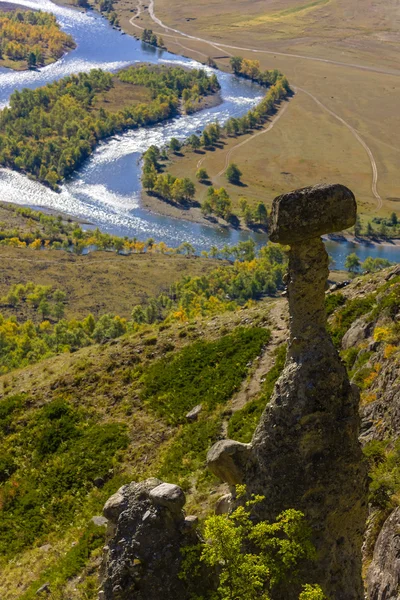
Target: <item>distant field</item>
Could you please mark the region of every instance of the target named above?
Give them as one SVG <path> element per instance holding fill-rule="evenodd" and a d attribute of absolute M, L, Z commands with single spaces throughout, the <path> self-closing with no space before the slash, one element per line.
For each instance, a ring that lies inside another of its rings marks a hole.
<path fill-rule="evenodd" d="M 352 188 L 358 199 L 362 213 L 369 217 L 399 211 L 400 185 L 399 161 L 400 157 L 400 113 L 398 109 L 400 93 L 400 23 L 395 0 L 373 2 L 369 0 L 319 0 L 310 2 L 298 0 L 237 0 L 233 3 L 217 0 L 200 0 L 196 3 L 183 0 L 155 0 L 155 16 L 168 26 L 212 42 L 259 50 L 258 54 L 241 49 L 218 47 L 176 35 L 155 24 L 143 7 L 139 18 L 133 18 L 136 14 L 137 0 L 119 0 L 115 4 L 125 31 L 140 35 L 138 27 L 150 27 L 162 36 L 169 49 L 203 61 L 209 56 L 215 57 L 220 68 L 229 69 L 229 55 L 236 54 L 260 60 L 262 68 L 277 68 L 286 74 L 291 83 L 314 96 L 316 101 L 300 89 L 285 114 L 271 132 L 248 143 L 234 154 L 234 160 L 244 172 L 244 180 L 249 185 L 244 194 L 269 202 L 275 194 L 298 186 L 321 181 L 340 181 Z M 331 111 L 355 129 L 370 149 L 377 166 L 378 174 L 377 188 L 383 202 L 382 209 L 372 192 L 372 167 L 366 151 L 353 134 L 325 109 Z M 214 153 L 207 159 L 204 166 L 215 173 L 224 159 L 223 150 Z M 176 170 L 184 170 L 187 164 L 176 166 Z M 359 65 L 355 69 L 347 64 Z"/>
<path fill-rule="evenodd" d="M 38 285 L 50 285 L 67 293 L 65 316 L 69 319 L 74 318 L 81 319 L 91 313 L 96 317 L 109 312 L 129 319 L 133 307 L 148 297 L 155 296 L 186 275 L 200 276 L 210 271 L 218 262 L 210 259 L 144 254 L 123 257 L 112 252 L 96 252 L 86 256 L 78 256 L 62 251 L 52 250 L 40 251 L 2 246 L 1 251 L 0 299 L 8 291 L 11 285 L 31 281 Z M 0 313 L 7 315 L 8 311 L 6 307 L 0 305 Z M 25 313 L 18 316 L 25 318 L 33 316 Z M 15 310 L 9 314 L 15 314 Z"/>

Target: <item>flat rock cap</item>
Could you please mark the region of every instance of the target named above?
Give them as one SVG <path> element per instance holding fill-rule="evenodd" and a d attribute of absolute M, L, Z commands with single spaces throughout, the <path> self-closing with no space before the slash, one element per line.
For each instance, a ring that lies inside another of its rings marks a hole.
<path fill-rule="evenodd" d="M 180 512 L 182 509 L 186 501 L 185 495 L 183 491 L 179 486 L 167 483 L 163 483 L 151 490 L 149 494 L 150 499 L 154 504 L 168 508 L 173 512 Z"/>
<path fill-rule="evenodd" d="M 277 197 L 273 202 L 269 226 L 269 239 L 273 242 L 291 245 L 329 233 L 339 232 L 354 225 L 356 220 L 357 206 L 354 194 L 346 187 L 340 184 L 321 184 L 296 190 Z"/>

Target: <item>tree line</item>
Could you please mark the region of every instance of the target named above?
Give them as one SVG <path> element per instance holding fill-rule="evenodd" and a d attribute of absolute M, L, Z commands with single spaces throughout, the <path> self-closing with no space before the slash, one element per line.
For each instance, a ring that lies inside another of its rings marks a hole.
<path fill-rule="evenodd" d="M 142 42 L 147 43 L 153 46 L 161 48 L 165 48 L 164 40 L 161 36 L 157 36 L 151 29 L 147 29 L 145 28 L 142 33 L 141 40 Z"/>
<path fill-rule="evenodd" d="M 397 213 L 393 211 L 389 217 L 373 217 L 364 227 L 359 216 L 358 215 L 354 229 L 354 235 L 357 237 L 366 237 L 372 239 L 386 239 L 399 237 L 400 233 L 400 221 Z"/>
<path fill-rule="evenodd" d="M 34 308 L 39 319 L 37 323 L 30 319 L 20 323 L 15 316 L 5 317 L 0 312 L 0 375 L 62 352 L 70 352 L 89 345 L 117 338 L 129 331 L 136 331 L 142 324 L 166 321 L 186 321 L 198 315 L 209 315 L 228 310 L 234 310 L 252 299 L 257 299 L 266 294 L 273 295 L 283 284 L 283 276 L 286 269 L 286 254 L 280 247 L 269 245 L 257 251 L 253 239 L 221 250 L 215 247 L 210 249 L 208 256 L 229 258 L 234 261 L 232 265 L 221 265 L 203 277 L 185 277 L 182 281 L 172 285 L 169 290 L 146 303 L 135 307 L 130 322 L 116 315 L 105 314 L 96 320 L 91 314 L 81 321 L 63 319 L 65 296 L 63 291 L 30 283 L 23 285 L 13 285 L 0 301 L 9 308 L 18 308 L 24 303 Z M 195 251 L 189 243 L 183 243 L 180 250 L 189 255 Z"/>
<path fill-rule="evenodd" d="M 273 84 L 263 83 L 270 86 L 265 96 L 256 107 L 240 118 L 230 118 L 223 126 L 217 121 L 206 126 L 200 136 L 193 134 L 184 143 L 196 153 L 201 147 L 206 150 L 215 147 L 223 138 L 247 134 L 265 121 L 274 110 L 276 106 L 290 91 L 290 86 L 286 78 L 277 71 L 269 72 L 269 77 Z M 195 192 L 193 182 L 187 178 L 178 181 L 170 174 L 160 173 L 162 166 L 159 160 L 166 160 L 168 156 L 165 149 L 161 150 L 153 145 L 144 155 L 142 183 L 147 192 L 167 201 L 173 200 L 179 203 L 187 203 L 193 200 Z M 204 215 L 209 217 L 213 214 L 229 222 L 235 216 L 232 210 L 232 203 L 227 191 L 223 187 L 218 190 L 210 187 L 201 208 Z M 253 211 L 245 199 L 241 204 L 242 215 L 247 226 L 267 226 L 267 209 L 261 201 Z M 226 172 L 227 180 L 231 183 L 236 184 L 240 183 L 241 172 L 235 164 L 230 164 Z M 176 154 L 181 148 L 181 143 L 174 138 L 170 141 L 169 149 Z M 200 169 L 196 174 L 197 179 L 202 182 L 207 182 L 208 176 L 205 169 Z M 178 190 L 191 190 L 187 195 L 181 192 L 174 193 L 173 185 Z"/>
<path fill-rule="evenodd" d="M 100 140 L 125 130 L 154 124 L 178 114 L 182 97 L 194 98 L 213 92 L 219 87 L 218 81 L 201 70 L 185 70 L 180 68 L 142 66 L 129 68 L 116 75 L 123 82 L 146 87 L 150 90 L 152 100 L 147 103 L 137 103 L 113 113 L 96 107 L 96 96 L 113 88 L 113 76 L 99 69 L 66 77 L 58 81 L 35 90 L 26 89 L 14 92 L 10 99 L 10 106 L 0 111 L 0 165 L 12 168 L 27 173 L 34 178 L 56 190 L 60 182 L 78 168 L 91 153 Z"/>
<path fill-rule="evenodd" d="M 16 10 L 9 12 L 0 12 L 0 59 L 7 59 L 11 61 L 26 61 L 27 68 L 33 68 L 59 59 L 67 50 L 75 47 L 75 43 L 72 37 L 61 30 L 54 15 L 40 11 L 22 11 Z"/>
<path fill-rule="evenodd" d="M 287 259 L 285 251 L 277 246 L 269 244 L 257 250 L 254 240 L 249 240 L 232 247 L 227 246 L 221 249 L 212 246 L 206 255 L 215 258 L 222 258 L 234 261 L 231 265 L 224 265 L 216 268 L 207 275 L 199 277 L 185 277 L 179 282 L 170 286 L 170 289 L 142 305 L 135 306 L 132 313 L 132 320 L 138 324 L 177 321 L 186 321 L 199 316 L 205 316 L 235 309 L 246 304 L 250 300 L 260 299 L 264 295 L 274 295 L 278 289 L 283 288 L 283 279 L 287 266 Z"/>

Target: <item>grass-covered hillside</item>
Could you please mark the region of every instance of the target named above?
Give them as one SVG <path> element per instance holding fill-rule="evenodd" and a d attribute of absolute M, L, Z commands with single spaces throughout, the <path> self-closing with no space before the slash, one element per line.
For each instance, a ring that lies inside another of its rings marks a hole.
<path fill-rule="evenodd" d="M 245 442 L 250 440 L 263 409 L 284 366 L 287 324 L 286 300 L 277 296 L 285 269 L 285 254 L 272 245 L 257 255 L 250 244 L 229 250 L 237 262 L 152 254 L 153 268 L 170 260 L 186 260 L 187 272 L 166 290 L 159 289 L 138 303 L 132 301 L 132 315 L 107 321 L 102 317 L 73 317 L 74 303 L 61 298 L 62 286 L 57 280 L 45 300 L 51 308 L 48 318 L 31 297 L 42 292 L 25 284 L 3 287 L 14 299 L 0 325 L 0 357 L 4 374 L 0 378 L 0 597 L 9 600 L 36 598 L 37 589 L 48 583 L 53 599 L 90 600 L 97 597 L 97 574 L 105 530 L 97 519 L 107 498 L 124 483 L 154 475 L 183 486 L 188 498 L 187 509 L 203 517 L 226 490 L 205 468 L 206 451 L 215 441 L 227 436 Z M 362 387 L 362 410 L 385 396 L 383 374 L 397 365 L 400 337 L 395 317 L 399 310 L 399 275 L 386 279 L 391 270 L 357 278 L 348 287 L 327 296 L 331 333 L 354 379 Z M 378 438 L 375 431 L 365 447 L 371 463 L 371 498 L 383 515 L 398 501 L 395 431 Z M 369 327 L 366 335 L 343 348 L 346 333 L 358 318 L 368 318 Z M 25 260 L 29 252 L 45 258 L 56 251 L 3 247 L 19 253 L 14 259 Z M 72 318 L 56 317 L 55 306 L 63 301 Z M 102 260 L 103 252 L 95 252 L 89 257 L 72 255 L 73 260 Z M 201 404 L 197 419 L 186 418 L 189 411 Z M 113 260 L 127 261 L 132 257 L 112 253 Z M 200 276 L 195 268 L 211 261 Z M 64 252 L 57 252 L 61 260 L 66 260 Z M 120 262 L 120 274 L 127 263 Z M 12 354 L 17 362 L 9 362 Z"/>
<path fill-rule="evenodd" d="M 41 584 L 50 581 L 53 590 L 66 587 L 68 579 L 80 573 L 87 560 L 94 561 L 103 539 L 103 529 L 94 527 L 90 517 L 100 514 L 106 498 L 123 483 L 152 474 L 181 484 L 190 494 L 192 505 L 208 507 L 213 479 L 203 468 L 208 447 L 221 436 L 226 406 L 270 340 L 264 311 L 257 307 L 234 313 L 229 312 L 212 320 L 147 327 L 136 333 L 100 346 L 92 346 L 73 354 L 63 354 L 1 378 L 0 426 L 2 430 L 0 549 L 1 561 L 0 593 L 3 598 L 33 598 Z M 78 598 L 96 597 L 92 594 L 95 575 L 86 579 L 71 596 Z M 203 408 L 197 421 L 187 422 L 185 414 L 200 402 Z"/>

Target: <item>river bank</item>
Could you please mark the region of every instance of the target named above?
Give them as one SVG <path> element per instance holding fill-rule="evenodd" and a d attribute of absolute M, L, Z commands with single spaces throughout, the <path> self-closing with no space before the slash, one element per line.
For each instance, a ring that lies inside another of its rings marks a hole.
<path fill-rule="evenodd" d="M 211 247 L 235 246 L 241 241 L 255 239 L 257 246 L 265 244 L 266 235 L 233 228 L 216 226 L 205 220 L 198 222 L 156 213 L 144 207 L 141 202 L 140 158 L 151 145 L 165 147 L 173 136 L 181 141 L 202 130 L 211 122 L 225 123 L 231 117 L 240 118 L 262 100 L 266 90 L 257 85 L 224 72 L 207 69 L 209 73 L 215 72 L 221 84 L 222 104 L 191 115 L 181 115 L 169 121 L 152 127 L 119 134 L 101 144 L 73 177 L 62 184 L 59 194 L 17 172 L 0 168 L 0 200 L 36 208 L 41 207 L 66 213 L 74 219 L 82 219 L 110 234 L 144 241 L 150 238 L 164 242 L 170 247 L 177 247 L 186 240 L 200 252 Z M 22 73 L 10 73 L 0 69 L 0 106 L 7 106 L 11 92 L 27 87 L 33 89 L 53 82 L 73 73 L 101 69 L 115 72 L 137 62 L 166 63 L 193 68 L 201 68 L 200 64 L 169 52 L 148 46 L 127 35 L 122 35 L 94 11 L 70 10 L 45 0 L 35 0 L 35 7 L 52 12 L 59 17 L 64 29 L 74 36 L 78 47 L 56 64 L 41 70 Z M 356 251 L 362 261 L 368 256 L 386 258 L 392 261 L 400 261 L 400 248 L 385 246 L 366 246 L 349 243 L 337 243 L 328 241 L 329 253 L 335 260 L 337 269 L 343 268 L 347 254 Z M 260 170 L 251 177 L 244 170 L 242 193 L 255 200 L 272 199 L 281 192 L 296 187 L 297 181 L 289 181 L 282 191 L 271 177 L 267 188 L 260 183 Z M 258 150 L 258 146 L 266 147 L 264 136 L 260 135 L 256 152 L 252 141 L 251 160 L 252 168 L 265 170 L 265 162 Z M 217 159 L 216 152 L 208 152 L 210 165 Z M 249 145 L 238 150 L 239 154 L 248 154 Z M 33 0 L 17 0 L 26 5 L 33 5 Z M 248 183 L 257 184 L 255 195 Z M 268 144 L 273 143 L 276 136 L 268 136 Z M 221 153 L 221 171 L 226 157 Z M 227 180 L 223 177 L 219 186 L 225 186 Z M 235 153 L 233 160 L 242 166 Z"/>
<path fill-rule="evenodd" d="M 400 249 L 400 238 L 388 238 L 382 239 L 372 238 L 368 238 L 361 236 L 357 237 L 353 234 L 346 232 L 338 234 L 332 234 L 328 236 L 323 236 L 323 239 L 337 243 L 349 243 L 366 247 L 397 247 Z"/>

